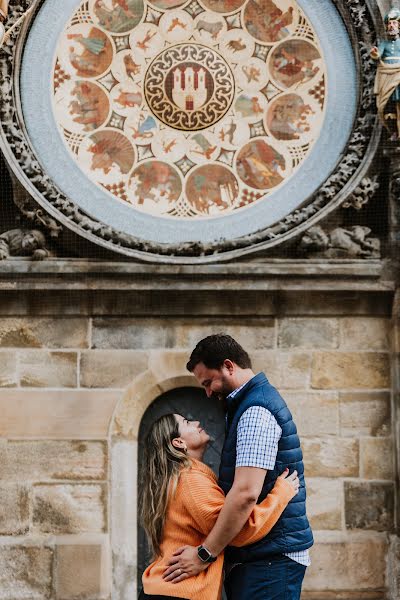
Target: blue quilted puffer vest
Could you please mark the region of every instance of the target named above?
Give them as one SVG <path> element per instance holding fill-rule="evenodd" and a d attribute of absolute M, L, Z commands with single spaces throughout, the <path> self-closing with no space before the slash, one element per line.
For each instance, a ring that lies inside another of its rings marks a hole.
<path fill-rule="evenodd" d="M 304 476 L 304 469 L 302 453 L 296 427 L 291 414 L 285 402 L 276 389 L 270 385 L 264 373 L 259 373 L 248 382 L 232 399 L 228 399 L 228 408 L 226 418 L 226 436 L 221 458 L 219 477 L 219 484 L 226 495 L 229 491 L 234 481 L 236 458 L 237 425 L 242 414 L 249 408 L 253 406 L 262 406 L 272 413 L 282 430 L 282 435 L 278 445 L 278 451 L 274 470 L 268 471 L 264 483 L 258 502 L 262 501 L 272 489 L 278 476 L 288 467 L 291 473 L 296 468 L 300 481 L 300 489 L 298 494 L 292 499 L 276 524 L 267 536 L 254 544 L 242 548 L 228 547 L 226 551 L 226 559 L 230 562 L 250 562 L 260 560 L 271 555 L 300 551 L 307 549 L 313 545 L 313 535 L 306 514 L 306 490 Z"/>

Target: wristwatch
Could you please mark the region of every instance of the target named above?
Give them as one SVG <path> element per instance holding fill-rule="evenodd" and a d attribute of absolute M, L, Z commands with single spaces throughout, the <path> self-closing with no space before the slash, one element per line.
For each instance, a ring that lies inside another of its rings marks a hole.
<path fill-rule="evenodd" d="M 216 561 L 217 557 L 212 555 L 208 549 L 205 546 L 201 545 L 197 547 L 197 553 L 200 560 L 205 563 L 212 563 Z"/>

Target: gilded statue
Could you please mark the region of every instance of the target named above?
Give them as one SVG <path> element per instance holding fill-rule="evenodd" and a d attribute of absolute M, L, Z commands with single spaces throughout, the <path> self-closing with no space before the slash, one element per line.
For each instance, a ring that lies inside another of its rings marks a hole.
<path fill-rule="evenodd" d="M 385 17 L 384 21 L 386 26 L 387 40 L 381 41 L 377 47 L 375 45 L 371 50 L 371 58 L 379 62 L 378 64 L 374 91 L 376 95 L 378 114 L 382 122 L 391 134 L 391 139 L 395 140 L 400 138 L 400 10 L 396 8 L 392 8 Z"/>

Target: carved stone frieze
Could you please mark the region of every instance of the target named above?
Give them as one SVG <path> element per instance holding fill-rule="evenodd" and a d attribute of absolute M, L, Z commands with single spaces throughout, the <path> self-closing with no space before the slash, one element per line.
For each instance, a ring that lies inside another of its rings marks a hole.
<path fill-rule="evenodd" d="M 37 230 L 14 229 L 5 232 L 0 235 L 0 261 L 5 260 L 12 256 L 21 257 L 30 257 L 34 260 L 40 261 L 50 256 L 50 252 L 46 246 L 46 240 L 44 234 Z"/>
<path fill-rule="evenodd" d="M 301 208 L 295 210 L 270 227 L 236 239 L 222 239 L 209 243 L 194 242 L 174 244 L 160 244 L 146 241 L 117 231 L 108 225 L 88 216 L 85 212 L 62 193 L 43 170 L 33 151 L 27 138 L 14 95 L 14 88 L 18 75 L 18 55 L 17 48 L 19 28 L 15 28 L 0 53 L 0 119 L 2 127 L 2 145 L 5 156 L 16 174 L 23 171 L 25 178 L 24 185 L 40 207 L 36 210 L 29 207 L 19 207 L 28 217 L 50 229 L 51 235 L 56 236 L 59 230 L 54 218 L 91 241 L 107 248 L 141 260 L 179 263 L 190 262 L 212 262 L 231 259 L 236 256 L 266 249 L 287 241 L 307 230 L 310 219 L 314 223 L 346 202 L 364 203 L 365 194 L 371 194 L 372 179 L 366 185 L 368 169 L 376 150 L 381 126 L 377 123 L 373 89 L 375 67 L 369 55 L 369 48 L 375 40 L 375 24 L 367 0 L 338 0 L 335 4 L 340 11 L 349 29 L 360 71 L 360 94 L 358 111 L 350 138 L 340 162 L 328 178 Z M 28 0 L 12 1 L 8 22 L 11 26 L 27 9 L 32 3 Z M 38 8 L 42 2 L 34 0 Z"/>
<path fill-rule="evenodd" d="M 378 238 L 369 236 L 371 232 L 371 228 L 358 225 L 346 228 L 342 227 L 337 227 L 329 231 L 324 230 L 321 226 L 317 225 L 310 228 L 302 238 L 299 249 L 307 256 L 317 258 L 325 258 L 329 259 L 338 258 L 363 259 L 376 258 L 380 258 L 380 241 Z"/>
<path fill-rule="evenodd" d="M 361 210 L 364 205 L 368 203 L 380 186 L 378 180 L 377 182 L 378 176 L 376 175 L 372 177 L 366 177 L 362 179 L 360 183 L 353 192 L 347 199 L 343 204 L 343 208 L 353 208 L 357 210 Z"/>

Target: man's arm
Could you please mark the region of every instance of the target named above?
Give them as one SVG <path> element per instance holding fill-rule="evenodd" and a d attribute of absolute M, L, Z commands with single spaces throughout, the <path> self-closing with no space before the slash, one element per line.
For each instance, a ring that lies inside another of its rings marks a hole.
<path fill-rule="evenodd" d="M 235 471 L 235 477 L 233 485 L 227 496 L 223 507 L 214 527 L 204 542 L 207 549 L 215 556 L 221 553 L 224 549 L 241 530 L 248 519 L 260 495 L 266 474 L 266 470 L 252 467 L 238 467 Z"/>
<path fill-rule="evenodd" d="M 238 467 L 235 471 L 235 478 L 231 489 L 227 495 L 224 505 L 212 530 L 202 544 L 215 556 L 221 553 L 225 548 L 241 530 L 248 519 L 260 494 L 266 474 L 266 470 L 252 467 Z M 208 563 L 204 563 L 197 557 L 197 547 L 186 546 L 177 550 L 169 562 L 170 566 L 165 572 L 163 576 L 166 581 L 172 581 L 176 583 L 197 574 L 208 567 Z"/>

